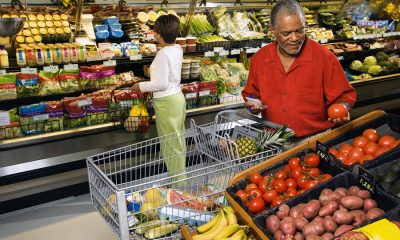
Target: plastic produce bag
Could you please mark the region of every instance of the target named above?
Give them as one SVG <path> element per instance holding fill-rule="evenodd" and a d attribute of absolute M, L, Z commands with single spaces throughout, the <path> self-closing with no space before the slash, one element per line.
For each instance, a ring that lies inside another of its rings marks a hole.
<path fill-rule="evenodd" d="M 218 76 L 217 75 L 214 69 L 206 66 L 202 66 L 200 69 L 200 77 L 201 81 L 211 81 L 216 80 Z"/>
<path fill-rule="evenodd" d="M 64 128 L 68 129 L 81 127 L 85 126 L 86 122 L 85 120 L 86 112 L 84 108 L 85 105 L 90 104 L 91 99 L 89 99 L 83 96 L 79 96 L 81 97 L 65 98 L 62 100 L 64 107 Z"/>
<path fill-rule="evenodd" d="M 10 119 L 10 124 L 8 125 L 0 126 L 0 140 L 17 138 L 23 136 L 21 132 L 19 116 L 18 117 L 16 108 L 14 108 L 8 111 L 8 112 Z"/>
<path fill-rule="evenodd" d="M 191 82 L 193 83 L 183 84 L 181 85 L 182 91 L 185 97 L 186 101 L 186 109 L 191 109 L 199 107 L 197 106 L 198 96 L 199 86 L 197 82 Z"/>
<path fill-rule="evenodd" d="M 44 133 L 44 120 L 48 119 L 45 114 L 46 106 L 43 102 L 38 104 L 33 104 L 19 107 L 21 130 L 24 135 L 32 135 Z"/>
<path fill-rule="evenodd" d="M 199 82 L 198 95 L 198 105 L 199 107 L 203 107 L 212 105 L 216 105 L 218 101 L 218 98 L 216 85 L 216 81 L 211 81 L 207 82 Z"/>
<path fill-rule="evenodd" d="M 17 98 L 16 79 L 16 75 L 14 74 L 11 73 L 7 74 L 0 74 L 0 100 L 15 99 Z"/>
<path fill-rule="evenodd" d="M 111 66 L 103 66 L 101 69 L 99 81 L 99 87 L 102 88 L 115 87 L 117 86 L 117 82 L 115 76 L 115 67 Z"/>
<path fill-rule="evenodd" d="M 87 97 L 91 99 L 91 104 L 86 106 L 85 105 L 86 115 L 86 125 L 89 126 L 104 123 L 108 121 L 108 109 L 109 103 L 111 100 L 111 95 L 105 93 L 99 92 L 95 93 L 86 95 Z"/>
<path fill-rule="evenodd" d="M 16 76 L 17 94 L 18 98 L 24 97 L 37 96 L 40 88 L 39 83 L 39 79 L 37 74 L 27 74 L 17 73 Z"/>
<path fill-rule="evenodd" d="M 45 103 L 46 105 L 45 113 L 48 114 L 48 120 L 45 121 L 44 130 L 46 132 L 62 131 L 64 128 L 64 120 L 63 105 L 61 101 L 50 101 Z"/>
<path fill-rule="evenodd" d="M 62 90 L 58 80 L 58 72 L 48 72 L 40 71 L 39 76 L 40 89 L 38 95 L 41 96 L 56 94 L 58 94 L 62 92 Z"/>
<path fill-rule="evenodd" d="M 94 90 L 92 89 L 97 89 L 99 86 L 100 73 L 103 66 L 101 65 L 93 65 L 91 66 L 81 66 L 80 69 L 80 77 L 79 84 L 81 89 L 83 90 L 87 89 Z"/>
<path fill-rule="evenodd" d="M 79 70 L 69 70 L 61 69 L 58 76 L 60 85 L 61 88 L 63 93 L 67 93 L 79 91 L 80 89 L 79 82 L 80 78 L 79 74 Z"/>

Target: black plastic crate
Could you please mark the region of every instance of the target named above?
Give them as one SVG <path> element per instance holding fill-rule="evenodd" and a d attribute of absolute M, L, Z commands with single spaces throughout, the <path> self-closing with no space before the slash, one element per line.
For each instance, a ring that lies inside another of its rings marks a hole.
<path fill-rule="evenodd" d="M 255 39 L 239 40 L 231 41 L 231 47 L 234 48 L 255 47 L 261 47 L 261 44 L 264 43 L 270 43 L 271 41 L 272 40 L 265 38 L 261 38 L 263 39 Z"/>
<path fill-rule="evenodd" d="M 231 42 L 229 41 L 218 41 L 216 42 L 211 42 L 201 43 L 197 43 L 196 47 L 196 51 L 199 52 L 214 51 L 214 47 L 222 47 L 226 49 L 230 49 L 231 47 Z"/>
<path fill-rule="evenodd" d="M 306 203 L 311 200 L 318 199 L 323 189 L 329 188 L 333 190 L 340 187 L 348 188 L 354 185 L 358 186 L 364 190 L 355 174 L 349 171 L 347 171 L 333 178 L 328 181 L 321 184 L 307 192 L 307 194 L 303 194 L 288 201 L 286 203 L 290 208 L 298 204 L 302 203 Z M 372 198 L 378 203 L 378 207 L 387 212 L 382 216 L 376 219 L 379 219 L 388 216 L 394 212 L 394 211 L 398 211 L 398 207 L 400 203 L 400 199 L 397 198 L 386 192 L 380 185 L 375 185 L 375 193 Z M 269 216 L 277 213 L 279 209 L 279 206 L 277 206 L 272 209 L 259 214 L 253 219 L 257 226 L 262 230 L 265 235 L 271 239 L 273 239 L 273 237 L 269 232 L 266 227 L 266 220 Z M 360 226 L 362 226 L 377 220 L 375 219 L 372 220 L 368 221 L 364 224 Z"/>
<path fill-rule="evenodd" d="M 294 157 L 299 157 L 303 162 L 304 156 L 308 153 L 316 153 L 314 150 L 310 148 L 299 152 L 284 160 L 279 162 L 272 166 L 261 171 L 260 174 L 263 176 L 273 174 L 279 170 L 284 169 L 290 159 Z M 246 185 L 250 183 L 250 179 L 246 178 L 231 186 L 226 189 L 227 193 L 244 209 L 246 210 L 249 215 L 253 218 L 257 215 L 247 211 L 247 207 L 246 207 L 241 199 L 234 194 L 240 189 L 245 190 Z M 333 177 L 339 174 L 344 172 L 344 170 L 335 165 L 332 165 L 331 162 L 326 162 L 321 157 L 320 163 L 318 167 L 322 173 L 331 174 Z M 304 192 L 307 193 L 308 191 Z"/>
<path fill-rule="evenodd" d="M 392 184 L 389 185 L 384 183 L 384 179 L 385 175 L 387 175 L 394 166 L 394 164 L 400 164 L 400 156 L 396 157 L 398 158 L 394 158 L 388 159 L 383 163 L 373 167 L 369 169 L 369 171 L 382 186 L 382 187 L 395 196 L 400 197 L 400 193 L 396 193 L 391 187 L 395 187 L 397 185 L 396 182 L 400 181 L 400 173 L 398 173 L 399 177 L 394 180 Z"/>
<path fill-rule="evenodd" d="M 327 149 L 331 147 L 338 149 L 339 146 L 345 143 L 352 145 L 352 141 L 356 136 L 361 136 L 364 130 L 371 128 L 376 129 L 380 136 L 387 135 L 391 135 L 396 138 L 400 140 L 400 116 L 392 114 L 387 114 L 377 118 L 361 126 L 359 126 L 348 132 L 342 135 L 328 141 L 322 143 Z M 389 151 L 373 159 L 362 164 L 363 168 L 369 169 L 373 166 L 377 166 L 381 162 L 383 163 L 400 155 L 400 146 L 397 146 Z M 342 168 L 346 170 L 350 168 L 345 165 L 339 160 L 330 153 L 330 158 L 338 164 Z"/>

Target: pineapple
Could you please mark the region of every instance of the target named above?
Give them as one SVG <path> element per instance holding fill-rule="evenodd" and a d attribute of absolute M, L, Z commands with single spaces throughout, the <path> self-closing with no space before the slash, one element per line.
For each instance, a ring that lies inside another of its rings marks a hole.
<path fill-rule="evenodd" d="M 271 129 L 263 130 L 259 135 L 256 140 L 256 148 L 258 152 L 266 151 L 266 150 L 270 149 L 270 146 L 274 146 L 279 148 L 283 148 L 284 143 L 290 138 L 294 136 L 295 136 L 293 131 L 292 130 L 288 130 L 287 126 L 282 126 L 273 130 Z"/>
<path fill-rule="evenodd" d="M 243 157 L 255 154 L 257 153 L 257 149 L 256 146 L 257 144 L 255 139 L 250 137 L 239 137 L 239 138 L 235 140 L 236 145 L 238 149 L 239 156 L 242 157 Z"/>

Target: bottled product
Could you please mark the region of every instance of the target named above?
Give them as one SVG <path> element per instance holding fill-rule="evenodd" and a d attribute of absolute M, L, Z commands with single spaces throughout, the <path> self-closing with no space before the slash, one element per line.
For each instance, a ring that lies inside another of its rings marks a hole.
<path fill-rule="evenodd" d="M 18 48 L 16 53 L 17 65 L 22 67 L 27 65 L 26 61 L 25 50 L 21 48 Z"/>
<path fill-rule="evenodd" d="M 5 51 L 5 46 L 4 44 L 0 44 L 0 67 L 4 68 L 9 67 L 9 63 L 8 54 L 6 50 Z"/>

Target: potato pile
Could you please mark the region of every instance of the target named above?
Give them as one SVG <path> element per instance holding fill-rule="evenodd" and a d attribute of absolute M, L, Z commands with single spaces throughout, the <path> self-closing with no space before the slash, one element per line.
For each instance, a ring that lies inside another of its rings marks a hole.
<path fill-rule="evenodd" d="M 267 230 L 273 235 L 276 240 L 294 239 L 299 240 L 305 239 L 308 240 L 318 239 L 325 240 L 331 239 L 364 223 L 385 213 L 382 209 L 378 208 L 376 200 L 371 199 L 370 191 L 362 190 L 357 186 L 352 186 L 348 189 L 341 187 L 334 190 L 328 188 L 323 190 L 320 195 L 318 200 L 312 200 L 307 203 L 301 203 L 291 208 L 285 204 L 280 206 L 277 213 L 268 217 L 266 223 Z"/>

